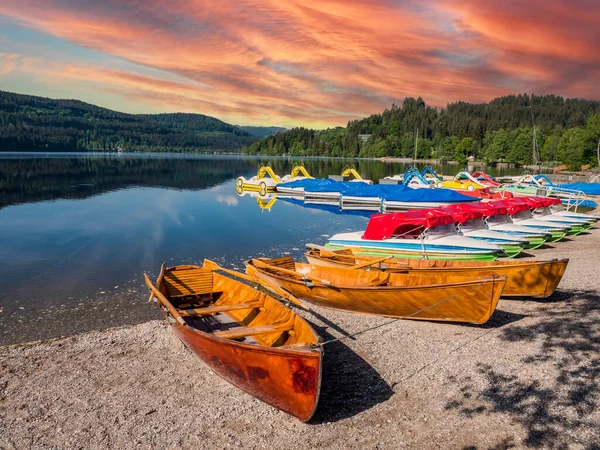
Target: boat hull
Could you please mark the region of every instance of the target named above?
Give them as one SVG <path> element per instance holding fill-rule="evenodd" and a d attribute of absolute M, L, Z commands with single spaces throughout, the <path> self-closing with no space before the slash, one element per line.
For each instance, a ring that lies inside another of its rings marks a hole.
<path fill-rule="evenodd" d="M 504 233 L 497 232 L 486 229 L 479 229 L 471 230 L 467 229 L 460 231 L 462 235 L 471 238 L 493 243 L 502 248 L 503 252 L 502 256 L 511 257 L 509 258 L 515 257 L 520 254 L 527 243 L 527 241 L 513 237 Z"/>
<path fill-rule="evenodd" d="M 308 351 L 296 351 L 285 349 L 268 349 L 218 338 L 175 322 L 172 326 L 175 333 L 192 352 L 212 369 L 217 374 L 230 383 L 258 399 L 295 417 L 302 421 L 309 421 L 317 407 L 320 384 L 322 353 L 321 348 Z"/>
<path fill-rule="evenodd" d="M 271 295 L 299 304 L 298 300 L 286 293 L 276 291 L 257 279 L 222 268 L 207 259 L 202 266 L 184 265 L 168 268 L 163 264 L 155 286 L 145 275 L 146 283 L 161 312 L 172 325 L 173 330 L 186 346 L 222 378 L 256 398 L 304 421 L 311 418 L 317 406 L 319 395 L 323 349 L 318 344 L 319 338 L 307 322 Z"/>
<path fill-rule="evenodd" d="M 263 194 L 268 192 L 270 193 L 275 192 L 277 182 L 270 178 L 257 178 L 256 176 L 249 179 L 247 179 L 241 176 L 236 179 L 236 187 L 245 191 L 258 192 Z"/>
<path fill-rule="evenodd" d="M 518 238 L 527 240 L 527 244 L 522 247 L 525 249 L 535 249 L 540 247 L 551 237 L 551 233 L 543 234 L 535 234 L 536 230 L 531 228 L 518 226 L 518 225 L 503 223 L 487 223 L 490 230 L 494 231 Z"/>
<path fill-rule="evenodd" d="M 527 249 L 535 249 L 539 248 L 544 245 L 547 240 L 546 238 L 542 237 L 532 237 L 528 238 L 528 244 L 527 244 L 522 248 Z"/>
<path fill-rule="evenodd" d="M 474 254 L 442 253 L 444 252 L 434 253 L 426 252 L 426 253 L 415 251 L 414 252 L 381 248 L 363 247 L 356 245 L 350 245 L 346 246 L 327 243 L 326 247 L 334 250 L 338 250 L 346 248 L 351 248 L 364 255 L 378 256 L 387 255 L 393 255 L 398 258 L 417 259 L 427 258 L 433 260 L 457 260 L 468 261 L 472 260 L 485 261 L 495 261 L 500 255 L 500 253 L 487 254 L 489 253 Z"/>
<path fill-rule="evenodd" d="M 304 194 L 304 200 L 305 204 L 320 204 L 334 206 L 340 206 L 341 198 L 341 194 L 338 192 L 317 192 L 319 193 L 307 192 L 305 189 Z"/>
<path fill-rule="evenodd" d="M 557 242 L 563 239 L 567 234 L 569 227 L 564 227 L 554 224 L 535 219 L 513 219 L 513 222 L 518 225 L 521 225 L 529 227 L 543 233 L 550 233 L 552 237 L 548 240 L 552 242 Z"/>
<path fill-rule="evenodd" d="M 505 256 L 503 257 L 513 258 L 517 256 L 521 253 L 524 248 L 524 245 L 501 244 L 498 244 L 503 250 L 504 254 L 500 257 Z"/>
<path fill-rule="evenodd" d="M 567 230 L 567 235 L 571 235 L 575 236 L 580 234 L 590 228 L 589 226 L 583 225 L 572 225 L 568 232 Z"/>
<path fill-rule="evenodd" d="M 382 210 L 388 212 L 408 210 L 417 209 L 425 209 L 436 208 L 450 205 L 453 203 L 435 202 L 413 202 L 393 201 L 383 200 L 382 205 Z"/>
<path fill-rule="evenodd" d="M 412 257 L 445 258 L 496 260 L 502 253 L 502 249 L 496 244 L 463 236 L 455 233 L 437 236 L 429 236 L 423 239 L 401 238 L 394 238 L 378 240 L 372 239 L 363 239 L 361 232 L 338 233 L 330 238 L 327 245 L 349 248 L 360 248 L 377 252 L 382 250 Z"/>
<path fill-rule="evenodd" d="M 564 274 L 569 260 L 565 259 L 546 261 L 498 261 L 491 263 L 459 261 L 443 261 L 398 259 L 384 261 L 385 270 L 422 273 L 438 273 L 442 275 L 454 275 L 471 276 L 475 278 L 484 278 L 494 274 L 507 276 L 507 281 L 502 293 L 502 297 L 528 297 L 545 298 L 551 295 L 557 288 Z M 310 264 L 325 265 L 335 267 L 348 267 L 352 265 L 367 262 L 369 258 L 359 255 L 352 255 L 348 258 L 342 257 L 335 260 L 321 256 L 317 253 L 309 251 L 305 255 Z"/>
<path fill-rule="evenodd" d="M 462 278 L 465 282 L 445 282 L 437 277 L 425 275 L 421 277 L 411 277 L 415 285 L 396 285 L 392 277 L 409 279 L 401 274 L 388 274 L 394 285 L 354 287 L 340 286 L 340 280 L 344 279 L 351 284 L 358 284 L 345 278 L 348 271 L 355 272 L 357 277 L 365 276 L 365 271 L 354 271 L 350 269 L 329 268 L 328 273 L 322 273 L 323 266 L 312 266 L 321 278 L 330 280 L 335 288 L 317 284 L 306 283 L 287 277 L 272 274 L 263 270 L 259 270 L 251 265 L 247 265 L 247 273 L 277 285 L 296 296 L 321 307 L 353 313 L 420 320 L 458 322 L 482 324 L 488 321 L 496 307 L 506 281 L 506 276 L 495 276 L 491 278 L 476 280 Z M 331 271 L 347 272 L 337 275 Z M 438 284 L 434 284 L 436 279 L 440 280 Z M 373 272 L 366 272 L 369 277 Z"/>
<path fill-rule="evenodd" d="M 378 197 L 365 197 L 351 196 L 341 195 L 341 208 L 344 210 L 367 210 L 380 211 L 381 207 L 382 199 Z"/>

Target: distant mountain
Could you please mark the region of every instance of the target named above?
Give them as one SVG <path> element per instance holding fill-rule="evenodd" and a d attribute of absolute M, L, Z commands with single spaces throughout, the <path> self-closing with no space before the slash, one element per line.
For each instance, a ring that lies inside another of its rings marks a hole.
<path fill-rule="evenodd" d="M 100 107 L 76 100 L 59 100 L 0 91 L 0 151 L 145 151 L 216 151 L 220 150 L 235 151 L 258 140 L 256 136 L 235 126 L 206 115 L 183 113 L 161 114 L 127 114 Z"/>
<path fill-rule="evenodd" d="M 255 126 L 239 126 L 237 127 L 249 133 L 254 136 L 262 138 L 286 131 L 288 129 L 281 127 L 277 127 L 273 126 L 269 127 Z"/>

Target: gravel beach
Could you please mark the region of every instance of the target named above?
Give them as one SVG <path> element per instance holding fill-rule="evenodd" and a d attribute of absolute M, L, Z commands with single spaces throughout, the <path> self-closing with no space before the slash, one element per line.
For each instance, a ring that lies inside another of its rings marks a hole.
<path fill-rule="evenodd" d="M 502 300 L 490 322 L 482 327 L 401 320 L 362 335 L 326 346 L 321 397 L 316 415 L 307 425 L 258 401 L 219 378 L 180 343 L 164 322 L 156 320 L 40 342 L 0 347 L 0 449 L 45 448 L 361 448 L 442 448 L 497 449 L 530 447 L 600 449 L 600 228 L 536 251 L 531 254 L 544 259 L 567 257 L 571 260 L 558 291 L 548 300 Z M 325 339 L 387 322 L 391 319 L 356 316 L 313 307 L 313 313 L 300 312 Z"/>

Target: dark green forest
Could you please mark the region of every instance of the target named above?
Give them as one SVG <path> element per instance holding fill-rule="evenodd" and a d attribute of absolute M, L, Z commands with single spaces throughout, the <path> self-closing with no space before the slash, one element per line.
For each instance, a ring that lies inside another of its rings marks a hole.
<path fill-rule="evenodd" d="M 101 151 L 186 152 L 197 152 L 217 150 L 236 151 L 258 139 L 258 137 L 237 127 L 205 115 L 181 113 L 165 114 L 128 114 L 114 111 L 75 100 L 57 100 L 0 91 L 0 151 Z"/>
<path fill-rule="evenodd" d="M 355 157 L 414 157 L 416 142 L 418 159 L 435 158 L 443 161 L 454 160 L 464 164 L 469 156 L 492 163 L 501 162 L 526 165 L 534 163 L 534 136 L 532 122 L 532 112 L 535 124 L 537 149 L 541 162 L 546 164 L 563 163 L 576 169 L 586 164 L 597 165 L 596 151 L 600 138 L 600 101 L 568 99 L 553 95 L 533 96 L 525 95 L 502 96 L 487 103 L 475 104 L 460 102 L 449 104 L 446 109 L 438 110 L 425 104 L 422 99 L 406 98 L 401 105 L 393 104 L 391 108 L 363 119 L 349 122 L 346 128 L 339 127 L 325 130 L 296 128 L 265 138 L 246 147 L 243 152 L 250 154 L 308 156 Z"/>
<path fill-rule="evenodd" d="M 83 155 L 76 157 L 3 159 L 0 174 L 0 209 L 6 206 L 47 200 L 84 198 L 110 191 L 133 187 L 175 187 L 190 190 L 202 190 L 235 178 L 241 173 L 256 173 L 255 161 L 249 161 L 239 158 L 215 158 L 201 157 L 195 158 L 163 157 L 155 158 L 143 156 L 112 155 L 100 158 Z"/>

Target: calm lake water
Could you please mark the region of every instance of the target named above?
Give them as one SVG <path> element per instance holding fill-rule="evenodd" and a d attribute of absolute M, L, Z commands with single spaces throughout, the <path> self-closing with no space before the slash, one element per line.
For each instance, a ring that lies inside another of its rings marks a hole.
<path fill-rule="evenodd" d="M 287 253 L 300 259 L 307 242 L 323 244 L 330 235 L 344 231 L 365 229 L 367 217 L 306 208 L 278 198 L 267 211 L 259 207 L 255 197 L 237 195 L 234 181 L 240 174 L 248 178 L 255 175 L 259 166 L 268 162 L 277 174 L 289 173 L 294 163 L 301 161 L 312 175 L 318 177 L 341 173 L 345 166 L 354 165 L 364 178 L 375 180 L 404 171 L 407 165 L 370 161 L 236 157 L 232 156 L 41 154 L 0 154 L 0 344 L 51 337 L 102 327 L 142 321 L 154 316 L 154 309 L 144 303 L 148 296 L 141 276 L 145 272 L 155 276 L 162 262 L 168 265 L 198 263 L 208 257 L 228 267 L 243 269 L 242 261 L 253 256 L 280 256 Z M 455 174 L 459 166 L 433 167 L 444 174 Z M 503 174 L 519 174 L 519 169 L 513 169 Z"/>

